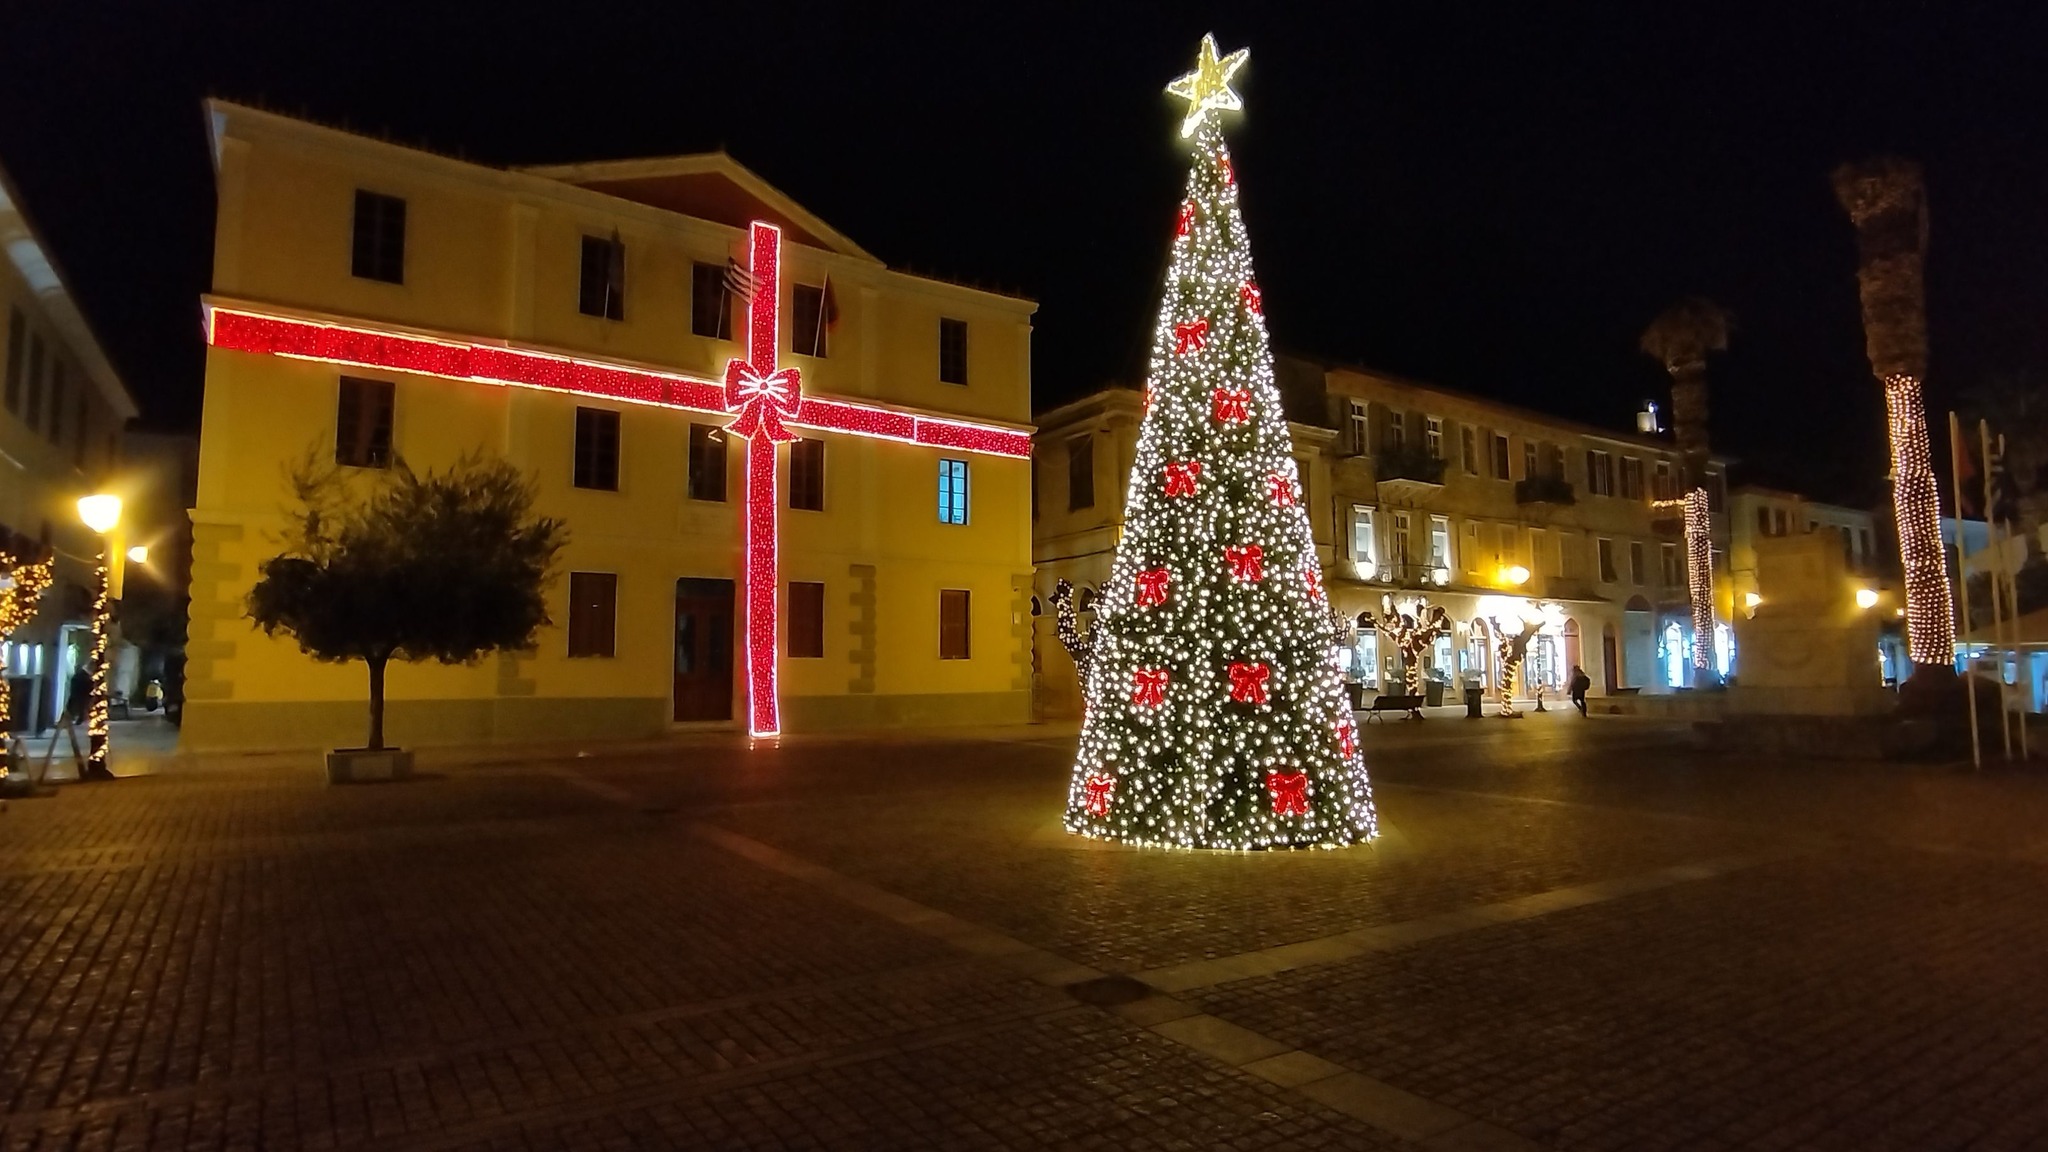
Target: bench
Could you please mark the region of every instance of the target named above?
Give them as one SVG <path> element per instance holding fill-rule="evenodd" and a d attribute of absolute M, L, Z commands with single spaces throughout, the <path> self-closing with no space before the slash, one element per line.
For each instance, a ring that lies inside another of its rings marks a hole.
<path fill-rule="evenodd" d="M 1410 696 L 1383 694 L 1374 699 L 1367 709 L 1367 724 L 1377 719 L 1383 719 L 1383 714 L 1390 712 L 1408 712 L 1411 718 L 1420 719 L 1425 697 L 1418 695 Z"/>

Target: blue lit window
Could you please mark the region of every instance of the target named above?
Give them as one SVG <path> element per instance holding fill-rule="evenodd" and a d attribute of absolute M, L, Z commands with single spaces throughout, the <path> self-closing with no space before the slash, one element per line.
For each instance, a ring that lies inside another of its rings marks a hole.
<path fill-rule="evenodd" d="M 938 512 L 940 522 L 950 524 L 966 524 L 968 520 L 968 466 L 965 460 L 941 459 L 939 465 Z"/>

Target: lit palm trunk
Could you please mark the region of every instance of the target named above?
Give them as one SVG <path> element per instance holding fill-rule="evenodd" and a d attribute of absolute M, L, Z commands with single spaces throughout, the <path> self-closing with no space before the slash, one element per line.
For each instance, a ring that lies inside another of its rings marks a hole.
<path fill-rule="evenodd" d="M 1921 389 L 1927 354 L 1923 269 L 1927 229 L 1926 205 L 1921 169 L 1914 162 L 1885 158 L 1839 167 L 1832 176 L 1835 193 L 1857 229 L 1859 256 L 1858 276 L 1869 363 L 1885 391 L 1893 472 L 1894 505 L 1906 587 L 1908 647 L 1917 672 L 1950 673 L 1953 667 L 1954 631 L 1940 532 L 1937 488 L 1930 461 L 1929 436 Z"/>
<path fill-rule="evenodd" d="M 1695 685 L 1714 679 L 1715 618 L 1709 493 L 1706 486 L 1709 455 L 1709 418 L 1705 356 L 1726 349 L 1731 322 L 1727 313 L 1710 301 L 1695 297 L 1681 301 L 1656 317 L 1639 342 L 1642 351 L 1658 359 L 1672 378 L 1673 433 L 1681 455 L 1681 500 L 1688 571 L 1688 587 L 1694 638 L 1693 659 Z"/>

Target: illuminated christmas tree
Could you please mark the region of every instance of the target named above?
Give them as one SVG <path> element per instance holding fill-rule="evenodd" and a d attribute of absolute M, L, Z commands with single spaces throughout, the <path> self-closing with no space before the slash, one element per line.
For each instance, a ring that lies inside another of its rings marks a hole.
<path fill-rule="evenodd" d="M 1141 844 L 1231 849 L 1346 845 L 1375 835 L 1375 818 L 1355 725 L 1333 656 L 1339 641 L 1327 603 L 1279 393 L 1233 173 L 1216 112 L 1242 107 L 1228 83 L 1247 52 L 1218 57 L 1213 38 L 1204 36 L 1196 70 L 1168 87 L 1191 104 L 1181 132 L 1195 147 L 1185 198 L 1180 205 L 1148 377 L 1146 410 L 1127 491 L 1125 528 L 1096 614 L 1085 718 L 1065 823 L 1074 833 Z"/>

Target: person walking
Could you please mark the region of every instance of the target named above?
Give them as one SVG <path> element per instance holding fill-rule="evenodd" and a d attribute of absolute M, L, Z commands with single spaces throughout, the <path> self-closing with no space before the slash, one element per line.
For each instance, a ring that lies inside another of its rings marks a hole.
<path fill-rule="evenodd" d="M 1579 665 L 1573 665 L 1569 687 L 1570 700 L 1583 717 L 1587 715 L 1586 694 L 1591 686 L 1590 678 Z"/>

